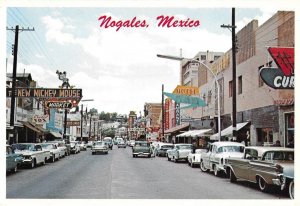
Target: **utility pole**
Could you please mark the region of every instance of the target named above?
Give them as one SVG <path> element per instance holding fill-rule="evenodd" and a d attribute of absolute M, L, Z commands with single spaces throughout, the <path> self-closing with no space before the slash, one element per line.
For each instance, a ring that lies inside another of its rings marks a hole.
<path fill-rule="evenodd" d="M 232 25 L 221 25 L 221 27 L 231 29 L 232 35 L 232 130 L 233 140 L 235 141 L 237 140 L 236 127 L 236 112 L 237 114 L 236 107 L 236 40 L 235 27 L 236 29 L 235 20 L 235 8 L 232 8 Z"/>
<path fill-rule="evenodd" d="M 92 118 L 92 114 L 90 112 L 90 121 L 89 134 L 89 140 L 91 137 L 91 124 Z"/>
<path fill-rule="evenodd" d="M 81 130 L 80 128 L 81 134 L 81 140 L 82 142 L 83 134 L 83 104 L 81 104 Z"/>
<path fill-rule="evenodd" d="M 17 66 L 17 62 L 18 46 L 18 42 L 19 32 L 22 31 L 34 31 L 34 28 L 30 29 L 29 30 L 29 26 L 27 29 L 21 28 L 23 29 L 19 29 L 19 25 L 15 25 L 17 26 L 14 28 L 5 28 L 8 30 L 14 31 L 15 33 L 15 38 L 13 56 L 14 54 L 13 67 L 12 86 L 11 104 L 10 119 L 10 125 L 11 133 L 9 134 L 8 141 L 9 144 L 13 143 L 14 140 L 15 142 L 15 130 L 14 126 L 15 112 L 15 98 L 16 82 Z"/>
<path fill-rule="evenodd" d="M 164 84 L 162 84 L 162 138 L 164 138 L 164 124 L 165 120 L 164 111 Z M 162 139 L 161 141 L 163 141 Z"/>

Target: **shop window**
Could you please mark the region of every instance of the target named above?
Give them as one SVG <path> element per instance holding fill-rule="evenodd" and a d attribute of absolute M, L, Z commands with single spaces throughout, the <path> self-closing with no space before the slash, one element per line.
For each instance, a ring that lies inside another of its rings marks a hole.
<path fill-rule="evenodd" d="M 294 111 L 293 113 L 289 113 L 285 114 L 285 128 L 286 132 L 285 137 L 285 143 L 287 147 L 295 148 L 294 147 Z"/>
<path fill-rule="evenodd" d="M 258 77 L 259 75 L 258 80 L 258 86 L 261 87 L 265 84 L 264 83 L 260 75 L 260 69 L 264 67 L 264 65 L 262 65 L 258 67 Z"/>
<path fill-rule="evenodd" d="M 238 94 L 242 94 L 242 76 L 239 76 L 238 79 Z"/>
<path fill-rule="evenodd" d="M 202 61 L 206 60 L 206 55 L 201 55 L 201 59 Z"/>
<path fill-rule="evenodd" d="M 270 128 L 257 128 L 257 142 L 260 144 L 267 145 L 265 146 L 269 145 L 273 145 L 273 130 Z"/>

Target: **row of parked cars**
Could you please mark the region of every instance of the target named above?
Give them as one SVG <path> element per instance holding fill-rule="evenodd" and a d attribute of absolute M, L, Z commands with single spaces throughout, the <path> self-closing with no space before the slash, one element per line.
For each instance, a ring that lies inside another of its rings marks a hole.
<path fill-rule="evenodd" d="M 16 172 L 19 166 L 23 166 L 33 168 L 39 165 L 43 165 L 47 162 L 54 162 L 62 158 L 71 154 L 71 153 L 76 154 L 82 150 L 86 150 L 86 146 L 84 142 L 72 141 L 68 145 L 63 141 L 49 141 L 51 142 L 37 143 L 18 143 L 10 145 L 6 145 L 6 171 Z"/>
<path fill-rule="evenodd" d="M 291 199 L 294 199 L 294 149 L 290 148 L 279 147 L 245 146 L 243 143 L 222 141 L 220 142 L 209 143 L 208 148 L 202 149 L 195 149 L 192 144 L 174 144 L 156 142 L 149 146 L 149 152 L 154 156 L 166 156 L 168 161 L 172 161 L 176 162 L 184 160 L 192 167 L 199 166 L 202 172 L 211 172 L 216 176 L 221 176 L 222 174 L 229 178 L 231 183 L 242 180 L 256 183 L 261 191 L 265 192 L 274 187 L 278 187 L 283 190 L 287 191 Z"/>

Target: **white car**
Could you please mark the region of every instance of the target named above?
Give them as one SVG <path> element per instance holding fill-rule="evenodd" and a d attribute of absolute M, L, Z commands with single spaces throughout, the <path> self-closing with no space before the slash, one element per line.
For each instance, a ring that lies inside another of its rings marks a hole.
<path fill-rule="evenodd" d="M 200 166 L 201 171 L 205 172 L 208 171 L 213 171 L 215 176 L 219 176 L 220 172 L 225 172 L 224 164 L 225 166 L 225 159 L 230 158 L 228 157 L 241 158 L 243 157 L 244 148 L 244 144 L 236 142 L 233 142 L 225 141 L 223 142 L 215 142 L 210 145 L 208 150 L 206 153 L 202 153 L 201 155 Z"/>
<path fill-rule="evenodd" d="M 71 153 L 72 153 L 76 154 L 80 152 L 80 148 L 78 142 L 76 141 L 70 141 L 70 145 Z"/>
<path fill-rule="evenodd" d="M 56 161 L 54 160 L 59 160 L 61 158 L 65 156 L 65 150 L 61 148 L 58 148 L 56 144 L 54 143 L 41 143 L 41 145 L 43 149 L 43 150 L 51 152 L 50 153 L 50 159 L 48 159 L 52 162 Z"/>
<path fill-rule="evenodd" d="M 132 147 L 135 145 L 135 140 L 130 140 L 129 142 L 129 146 Z"/>
<path fill-rule="evenodd" d="M 201 155 L 203 153 L 207 152 L 207 149 L 197 149 L 196 148 L 195 153 L 190 153 L 188 156 L 188 163 L 191 167 L 195 167 L 196 165 L 200 165 Z"/>
<path fill-rule="evenodd" d="M 160 157 L 161 156 L 166 156 L 167 152 L 167 150 L 172 149 L 174 148 L 174 144 L 170 143 L 164 143 L 160 142 L 155 149 L 154 152 L 155 155 Z"/>
<path fill-rule="evenodd" d="M 181 143 L 183 144 L 175 144 L 173 149 L 170 149 L 166 151 L 167 155 L 168 161 L 174 160 L 175 164 L 176 163 L 180 160 L 185 160 L 187 161 L 188 156 L 192 151 L 193 144 L 185 144 Z"/>
<path fill-rule="evenodd" d="M 101 153 L 108 154 L 108 147 L 109 147 L 107 143 L 103 141 L 95 141 L 93 144 L 93 145 L 91 149 L 92 155 L 96 154 L 97 153 Z"/>
<path fill-rule="evenodd" d="M 88 141 L 87 145 L 86 143 L 87 148 L 91 148 L 93 144 L 93 141 Z"/>
<path fill-rule="evenodd" d="M 80 150 L 85 150 L 86 151 L 87 150 L 87 146 L 86 146 L 85 142 L 81 141 L 83 142 L 78 142 Z"/>
<path fill-rule="evenodd" d="M 45 151 L 43 150 L 41 145 L 36 143 L 16 143 L 18 144 L 13 144 L 12 147 L 14 150 L 16 154 L 22 154 L 23 158 L 21 165 L 28 165 L 32 168 L 36 167 L 39 163 L 40 164 L 44 165 L 50 158 L 50 153 L 49 151 Z"/>

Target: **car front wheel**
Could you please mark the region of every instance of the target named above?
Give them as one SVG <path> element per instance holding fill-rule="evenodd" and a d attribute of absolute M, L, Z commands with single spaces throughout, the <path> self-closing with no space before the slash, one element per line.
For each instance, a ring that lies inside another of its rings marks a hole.
<path fill-rule="evenodd" d="M 294 180 L 290 182 L 289 187 L 289 195 L 291 199 L 294 199 Z"/>
<path fill-rule="evenodd" d="M 200 170 L 203 172 L 207 172 L 207 170 L 209 169 L 205 168 L 203 161 L 201 161 L 200 164 Z"/>
<path fill-rule="evenodd" d="M 268 185 L 262 177 L 258 177 L 258 185 L 260 190 L 264 192 L 266 192 L 268 189 Z"/>
<path fill-rule="evenodd" d="M 233 169 L 230 169 L 229 174 L 230 182 L 232 183 L 236 182 L 237 179 L 232 170 Z"/>
<path fill-rule="evenodd" d="M 214 174 L 215 176 L 219 176 L 219 172 L 216 165 L 214 165 Z"/>
<path fill-rule="evenodd" d="M 36 160 L 34 158 L 31 164 L 31 168 L 34 168 L 36 165 Z"/>
<path fill-rule="evenodd" d="M 14 173 L 18 172 L 17 171 L 17 165 L 16 165 L 13 170 Z"/>

